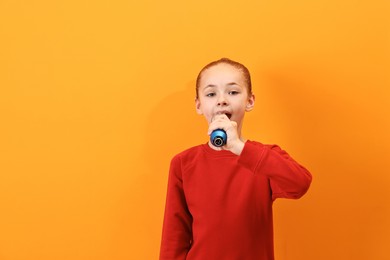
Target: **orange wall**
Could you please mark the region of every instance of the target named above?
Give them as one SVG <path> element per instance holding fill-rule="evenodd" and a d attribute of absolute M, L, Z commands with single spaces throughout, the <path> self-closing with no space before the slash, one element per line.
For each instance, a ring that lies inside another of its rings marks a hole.
<path fill-rule="evenodd" d="M 277 143 L 313 172 L 314 181 L 308 194 L 299 201 L 280 200 L 275 203 L 275 252 L 278 260 L 346 260 L 389 259 L 388 246 L 390 242 L 390 79 L 390 7 L 386 0 L 246 1 L 219 0 L 173 1 L 18 1 L 2 0 L 0 7 L 0 260 L 34 259 L 45 260 L 125 259 L 150 260 L 158 257 L 169 158 L 185 148 L 206 141 L 206 122 L 194 112 L 194 80 L 201 67 L 210 61 L 225 56 L 241 61 L 251 69 L 257 101 L 255 110 L 248 114 L 244 128 L 246 137 L 268 143 Z"/>

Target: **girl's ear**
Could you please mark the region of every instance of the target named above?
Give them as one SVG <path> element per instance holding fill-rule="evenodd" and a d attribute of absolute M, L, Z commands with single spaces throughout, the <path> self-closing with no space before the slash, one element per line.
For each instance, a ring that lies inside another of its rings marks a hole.
<path fill-rule="evenodd" d="M 201 105 L 199 99 L 200 98 L 195 98 L 195 100 L 196 112 L 200 115 L 204 114 L 203 113 L 201 110 L 200 106 L 201 108 Z"/>
<path fill-rule="evenodd" d="M 250 94 L 252 95 L 248 98 L 246 108 L 246 112 L 247 112 L 251 111 L 254 107 L 255 101 L 255 96 L 254 94 Z"/>

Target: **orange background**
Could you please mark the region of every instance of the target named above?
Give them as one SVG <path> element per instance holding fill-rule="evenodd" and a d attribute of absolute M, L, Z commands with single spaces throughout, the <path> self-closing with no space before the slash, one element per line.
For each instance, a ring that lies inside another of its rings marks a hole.
<path fill-rule="evenodd" d="M 150 260 L 158 257 L 169 162 L 172 156 L 187 147 L 207 141 L 205 120 L 196 114 L 193 101 L 195 77 L 203 65 L 218 58 L 227 57 L 243 62 L 251 70 L 257 102 L 254 111 L 248 114 L 244 127 L 245 137 L 267 143 L 278 143 L 314 174 L 314 181 L 308 194 L 300 200 L 279 200 L 274 203 L 275 235 L 275 253 L 278 260 L 345 260 L 390 259 L 388 248 L 390 241 L 390 79 L 390 9 L 388 0 L 354 1 L 325 0 L 313 1 L 204 0 L 192 1 L 79 1 L 21 1 L 1 0 L 0 8 L 0 260 L 28 259 L 47 260 L 123 259 Z"/>

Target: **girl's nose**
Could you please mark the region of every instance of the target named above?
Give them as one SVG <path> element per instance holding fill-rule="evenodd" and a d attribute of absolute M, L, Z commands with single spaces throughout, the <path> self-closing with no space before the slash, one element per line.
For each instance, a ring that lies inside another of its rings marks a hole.
<path fill-rule="evenodd" d="M 227 100 L 224 95 L 220 95 L 218 99 L 218 106 L 223 106 L 227 105 Z"/>

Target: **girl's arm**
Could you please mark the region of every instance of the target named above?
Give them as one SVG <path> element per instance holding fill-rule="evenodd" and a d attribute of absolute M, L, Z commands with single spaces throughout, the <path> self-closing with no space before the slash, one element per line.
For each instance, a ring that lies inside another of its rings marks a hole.
<path fill-rule="evenodd" d="M 180 157 L 177 156 L 172 159 L 169 173 L 168 186 L 164 219 L 160 255 L 160 260 L 177 260 L 186 259 L 186 256 L 191 245 L 192 235 L 192 217 L 187 207 L 186 201 L 183 188 L 181 165 Z"/>
<path fill-rule="evenodd" d="M 310 186 L 312 180 L 312 176 L 308 170 L 299 164 L 277 145 L 265 145 L 255 142 L 247 141 L 239 159 L 239 163 L 243 164 L 245 167 L 249 168 L 256 174 L 266 174 L 270 181 L 270 185 L 272 190 L 272 197 L 274 201 L 277 198 L 288 198 L 297 199 L 304 195 Z"/>

